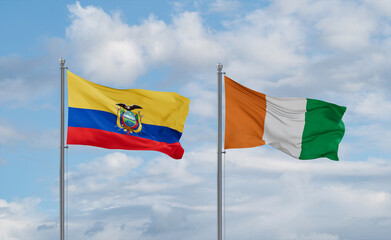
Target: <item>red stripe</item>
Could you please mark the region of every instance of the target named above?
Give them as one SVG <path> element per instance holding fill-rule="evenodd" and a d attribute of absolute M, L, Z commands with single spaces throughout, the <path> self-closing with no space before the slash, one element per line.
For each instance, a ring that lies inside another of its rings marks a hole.
<path fill-rule="evenodd" d="M 158 151 L 166 154 L 175 159 L 181 159 L 184 153 L 184 149 L 182 147 L 179 142 L 171 143 L 165 143 L 138 137 L 134 136 L 121 134 L 97 129 L 74 127 L 68 127 L 67 142 L 68 145 L 87 145 L 111 149 L 138 150 L 149 150 Z"/>

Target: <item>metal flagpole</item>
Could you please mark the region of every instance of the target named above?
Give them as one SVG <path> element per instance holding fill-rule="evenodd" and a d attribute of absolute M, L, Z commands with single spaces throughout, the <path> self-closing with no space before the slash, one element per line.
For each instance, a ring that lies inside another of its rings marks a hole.
<path fill-rule="evenodd" d="M 64 81 L 65 59 L 61 58 L 59 60 L 60 65 L 61 85 L 61 111 L 60 116 L 61 120 L 60 139 L 60 181 L 59 185 L 60 189 L 60 240 L 64 240 L 65 233 L 64 228 L 64 147 L 65 149 L 64 142 Z"/>
<path fill-rule="evenodd" d="M 217 65 L 217 69 L 218 91 L 218 139 L 217 158 L 218 162 L 217 181 L 218 190 L 217 203 L 218 209 L 217 207 L 218 223 L 218 240 L 222 240 L 222 73 L 223 64 L 219 63 Z"/>

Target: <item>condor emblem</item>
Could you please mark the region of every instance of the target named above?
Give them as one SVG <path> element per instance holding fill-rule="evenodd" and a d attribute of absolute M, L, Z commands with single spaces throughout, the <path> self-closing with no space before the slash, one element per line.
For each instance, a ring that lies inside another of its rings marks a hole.
<path fill-rule="evenodd" d="M 130 133 L 139 133 L 142 129 L 142 125 L 141 121 L 142 117 L 140 114 L 140 111 L 136 112 L 132 112 L 136 109 L 144 109 L 140 106 L 136 105 L 129 106 L 123 103 L 118 103 L 117 106 L 117 126 L 121 129 L 122 129 L 129 134 Z"/>

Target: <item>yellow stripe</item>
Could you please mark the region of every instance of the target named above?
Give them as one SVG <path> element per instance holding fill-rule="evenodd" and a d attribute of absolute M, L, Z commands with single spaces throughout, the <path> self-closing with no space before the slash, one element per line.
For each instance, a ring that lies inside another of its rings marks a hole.
<path fill-rule="evenodd" d="M 141 115 L 143 115 L 142 121 L 143 123 L 169 127 L 178 131 L 183 132 L 184 125 L 189 109 L 190 100 L 187 98 L 173 92 L 162 92 L 138 89 L 115 89 L 90 82 L 76 75 L 69 71 L 67 71 L 68 90 L 68 107 L 99 110 L 117 114 L 116 105 L 118 103 L 124 103 L 130 106 L 134 104 L 141 106 L 144 109 L 136 109 L 141 111 Z"/>

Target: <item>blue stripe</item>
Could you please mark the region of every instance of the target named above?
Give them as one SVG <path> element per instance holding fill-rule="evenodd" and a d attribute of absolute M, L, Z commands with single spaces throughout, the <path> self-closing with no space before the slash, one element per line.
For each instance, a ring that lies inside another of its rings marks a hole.
<path fill-rule="evenodd" d="M 116 123 L 117 121 L 117 116 L 111 113 L 99 110 L 85 109 L 69 107 L 68 110 L 68 127 L 77 127 L 98 129 L 128 135 L 124 130 L 119 128 Z M 176 130 L 172 129 L 168 127 L 146 124 L 142 123 L 142 131 L 138 133 L 130 133 L 129 135 L 140 137 L 166 143 L 173 143 L 178 142 L 181 137 L 182 133 Z"/>

